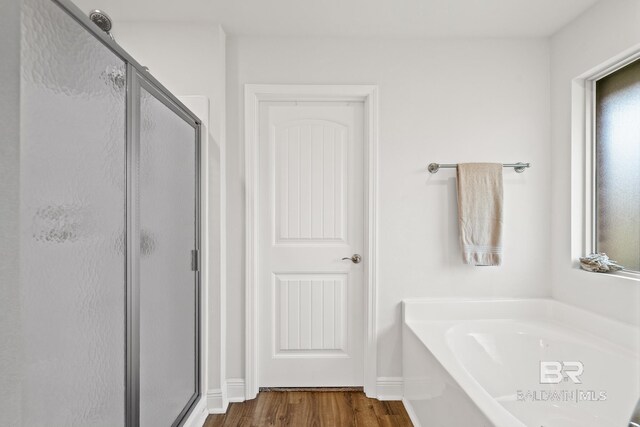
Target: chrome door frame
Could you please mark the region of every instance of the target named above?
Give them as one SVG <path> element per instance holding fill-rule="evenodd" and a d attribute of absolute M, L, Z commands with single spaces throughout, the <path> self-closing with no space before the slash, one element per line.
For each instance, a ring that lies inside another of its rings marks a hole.
<path fill-rule="evenodd" d="M 200 235 L 201 231 L 200 216 L 200 149 L 201 125 L 199 121 L 194 119 L 185 111 L 181 110 L 163 90 L 157 87 L 134 69 L 131 69 L 131 94 L 132 108 L 127 111 L 128 119 L 130 114 L 132 133 L 131 143 L 132 149 L 131 172 L 137 170 L 140 159 L 140 112 L 141 88 L 170 109 L 194 129 L 194 137 L 195 151 L 194 168 L 195 192 L 194 196 L 195 206 L 194 248 L 199 256 L 201 252 Z M 140 244 L 138 240 L 140 235 L 139 230 L 134 227 L 131 241 L 136 252 L 132 252 L 133 261 L 132 290 L 132 324 L 130 328 L 132 350 L 130 355 L 133 369 L 128 370 L 129 378 L 128 383 L 131 387 L 132 391 L 130 398 L 132 427 L 139 426 L 139 387 L 140 381 L 139 372 L 140 340 L 139 331 L 140 302 L 139 252 Z M 197 267 L 194 272 L 195 300 L 195 349 L 194 371 L 195 387 L 194 393 L 170 427 L 176 427 L 181 425 L 186 419 L 201 394 L 200 373 L 200 270 L 200 259 L 196 261 Z M 131 174 L 132 186 L 127 188 L 132 192 L 132 202 L 136 200 L 135 193 L 139 189 L 135 174 Z M 139 208 L 132 204 L 133 210 L 132 225 L 137 227 L 139 223 Z"/>
<path fill-rule="evenodd" d="M 70 0 L 51 0 L 118 57 L 126 64 L 126 210 L 125 214 L 126 226 L 125 234 L 126 242 L 125 270 L 126 296 L 126 312 L 125 373 L 125 415 L 124 426 L 129 427 L 138 427 L 140 423 L 140 285 L 139 267 L 140 245 L 139 209 L 135 204 L 139 187 L 135 173 L 140 160 L 140 88 L 143 88 L 195 129 L 195 162 L 195 213 L 194 248 L 199 256 L 201 252 L 201 177 L 200 162 L 201 120 L 118 44 L 99 28 Z M 174 427 L 182 425 L 202 394 L 200 372 L 200 353 L 201 345 L 200 328 L 201 316 L 200 309 L 201 263 L 198 258 L 194 281 L 195 291 L 195 369 L 194 376 L 195 382 L 194 393 L 171 426 Z"/>
<path fill-rule="evenodd" d="M 140 271 L 139 267 L 140 253 L 140 215 L 135 203 L 138 198 L 138 183 L 137 172 L 139 163 L 140 145 L 140 87 L 136 71 L 131 65 L 127 63 L 126 100 L 126 186 L 126 255 L 126 320 L 125 324 L 126 332 L 125 361 L 125 427 L 138 427 L 140 423 L 139 409 L 140 405 L 140 333 Z"/>

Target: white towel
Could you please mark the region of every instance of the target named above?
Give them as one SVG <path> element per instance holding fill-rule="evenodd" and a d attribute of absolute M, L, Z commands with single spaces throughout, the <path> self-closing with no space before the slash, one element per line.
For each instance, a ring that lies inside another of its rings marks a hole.
<path fill-rule="evenodd" d="M 457 165 L 458 211 L 461 242 L 464 262 L 468 264 L 488 266 L 500 265 L 502 260 L 503 192 L 502 164 L 486 163 L 469 163 Z"/>

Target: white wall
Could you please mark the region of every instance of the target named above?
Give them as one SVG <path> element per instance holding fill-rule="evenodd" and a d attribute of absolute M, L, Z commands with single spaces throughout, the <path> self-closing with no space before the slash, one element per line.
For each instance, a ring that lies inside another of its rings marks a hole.
<path fill-rule="evenodd" d="M 572 166 L 574 181 L 574 191 L 579 191 L 579 159 L 572 165 L 571 129 L 572 80 L 640 43 L 640 3 L 636 0 L 602 0 L 551 38 L 551 96 L 552 142 L 553 150 L 551 158 L 553 184 L 551 196 L 552 214 L 552 238 L 551 242 L 552 270 L 552 295 L 556 298 L 629 323 L 640 323 L 640 283 L 631 279 L 607 275 L 588 273 L 577 269 L 572 258 L 572 239 L 580 239 L 580 229 L 573 224 L 575 233 L 571 235 L 572 223 L 571 203 L 572 197 Z"/>
<path fill-rule="evenodd" d="M 209 179 L 208 207 L 209 217 L 204 219 L 208 222 L 209 255 L 207 260 L 208 276 L 208 350 L 207 373 L 208 393 L 217 397 L 216 406 L 222 407 L 222 382 L 224 378 L 224 359 L 220 343 L 225 340 L 223 327 L 225 320 L 221 307 L 224 303 L 224 264 L 225 231 L 224 218 L 225 180 L 224 164 L 225 150 L 225 58 L 226 36 L 220 25 L 208 23 L 136 22 L 114 22 L 113 33 L 117 42 L 141 64 L 148 67 L 151 74 L 176 96 L 206 96 L 210 101 L 208 160 Z"/>
<path fill-rule="evenodd" d="M 243 85 L 247 83 L 314 84 L 378 84 L 380 89 L 380 142 L 378 346 L 378 377 L 401 377 L 401 346 L 400 301 L 408 297 L 443 296 L 549 296 L 550 187 L 549 42 L 542 39 L 424 40 L 321 39 L 242 37 L 229 39 L 227 54 L 228 149 L 227 154 L 228 208 L 228 378 L 242 378 L 244 374 L 244 282 Z M 466 162 L 531 162 L 533 166 L 521 175 L 505 169 L 505 264 L 499 268 L 466 266 L 462 263 L 458 242 L 454 170 L 442 170 L 432 177 L 425 169 L 429 162 Z"/>

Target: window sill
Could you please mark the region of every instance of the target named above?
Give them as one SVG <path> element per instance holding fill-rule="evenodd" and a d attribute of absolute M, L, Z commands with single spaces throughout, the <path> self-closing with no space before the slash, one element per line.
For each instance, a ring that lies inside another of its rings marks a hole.
<path fill-rule="evenodd" d="M 623 270 L 612 274 L 622 277 L 638 281 L 640 281 L 640 272 L 628 270 Z"/>
<path fill-rule="evenodd" d="M 638 272 L 627 270 L 623 270 L 610 273 L 602 273 L 590 272 L 581 268 L 578 265 L 576 268 L 581 271 L 585 273 L 605 276 L 622 278 L 623 279 L 635 281 L 640 283 L 640 272 Z"/>

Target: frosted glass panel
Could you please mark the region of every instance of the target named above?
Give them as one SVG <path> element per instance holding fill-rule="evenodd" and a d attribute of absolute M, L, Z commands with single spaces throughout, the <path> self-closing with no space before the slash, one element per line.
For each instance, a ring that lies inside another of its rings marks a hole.
<path fill-rule="evenodd" d="M 22 21 L 21 116 L 21 224 L 20 228 L 21 289 L 25 371 L 22 394 L 22 426 L 120 426 L 124 424 L 125 379 L 125 258 L 124 245 L 125 215 L 125 114 L 124 63 L 114 55 L 50 0 L 24 0 Z"/>
<path fill-rule="evenodd" d="M 195 274 L 191 269 L 191 252 L 195 247 L 195 157 L 195 129 L 142 88 L 141 93 L 141 107 L 140 166 L 139 171 L 140 193 L 141 258 L 140 263 L 140 418 L 142 427 L 170 426 L 196 391 L 195 363 L 196 287 Z"/>
<path fill-rule="evenodd" d="M 597 217 L 596 226 L 597 250 L 605 253 L 628 269 L 640 271 L 640 60 L 621 69 L 598 81 L 596 85 L 597 116 L 596 131 L 596 195 Z"/>

